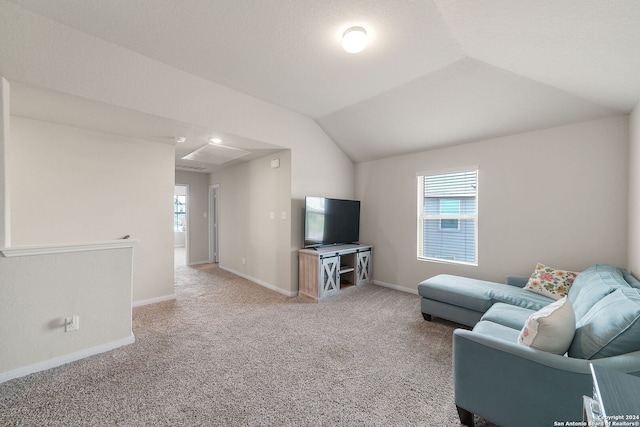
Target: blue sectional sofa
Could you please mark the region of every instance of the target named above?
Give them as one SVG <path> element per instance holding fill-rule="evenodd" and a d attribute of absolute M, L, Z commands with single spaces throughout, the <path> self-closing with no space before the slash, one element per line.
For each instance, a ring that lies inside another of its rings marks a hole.
<path fill-rule="evenodd" d="M 518 343 L 518 337 L 529 316 L 556 300 L 524 289 L 528 278 L 509 277 L 506 285 L 449 275 L 438 275 L 419 284 L 423 316 L 427 321 L 436 316 L 469 326 L 474 329 L 455 329 L 453 336 L 454 394 L 461 422 L 468 426 L 473 426 L 473 413 L 502 427 L 519 426 L 552 426 L 582 421 L 582 395 L 592 395 L 592 381 L 589 365 L 594 364 L 634 375 L 640 376 L 640 282 L 623 269 L 601 264 L 592 266 L 577 275 L 566 296 L 575 315 L 575 332 L 568 351 L 563 355 L 550 353 Z"/>

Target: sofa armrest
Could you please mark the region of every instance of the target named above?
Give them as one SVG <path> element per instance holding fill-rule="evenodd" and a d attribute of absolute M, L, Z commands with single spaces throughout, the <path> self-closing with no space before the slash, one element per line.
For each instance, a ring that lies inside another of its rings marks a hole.
<path fill-rule="evenodd" d="M 628 373 L 640 374 L 640 352 L 592 361 L 570 358 L 544 352 L 472 331 L 458 329 L 454 331 L 453 344 L 454 386 L 455 402 L 457 406 L 499 425 L 537 426 L 554 425 L 554 421 L 582 421 L 582 395 L 592 395 L 592 380 L 589 367 L 589 362 Z"/>
<path fill-rule="evenodd" d="M 530 277 L 526 276 L 507 276 L 506 279 L 506 284 L 509 285 L 518 287 L 523 288 L 527 283 Z"/>

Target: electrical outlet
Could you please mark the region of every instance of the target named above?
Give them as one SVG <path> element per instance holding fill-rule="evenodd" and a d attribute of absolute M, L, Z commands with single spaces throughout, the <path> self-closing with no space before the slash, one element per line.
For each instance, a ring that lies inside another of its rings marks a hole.
<path fill-rule="evenodd" d="M 73 314 L 72 318 L 65 318 L 65 332 L 69 332 L 79 330 L 79 316 Z"/>

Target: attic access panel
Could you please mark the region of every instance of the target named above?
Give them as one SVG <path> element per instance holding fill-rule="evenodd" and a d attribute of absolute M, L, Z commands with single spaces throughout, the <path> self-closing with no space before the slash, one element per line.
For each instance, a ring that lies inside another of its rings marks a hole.
<path fill-rule="evenodd" d="M 182 157 L 183 160 L 189 160 L 212 164 L 216 165 L 220 165 L 229 161 L 251 154 L 251 152 L 243 149 L 216 144 L 207 144 Z"/>

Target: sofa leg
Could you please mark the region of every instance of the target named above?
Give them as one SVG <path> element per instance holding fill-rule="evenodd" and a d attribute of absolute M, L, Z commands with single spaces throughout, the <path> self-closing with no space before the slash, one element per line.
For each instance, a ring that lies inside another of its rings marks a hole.
<path fill-rule="evenodd" d="M 457 410 L 461 424 L 462 424 L 468 427 L 474 427 L 474 414 L 456 405 Z"/>
<path fill-rule="evenodd" d="M 424 320 L 428 321 L 432 321 L 432 317 L 431 315 L 426 313 L 422 313 Z"/>

